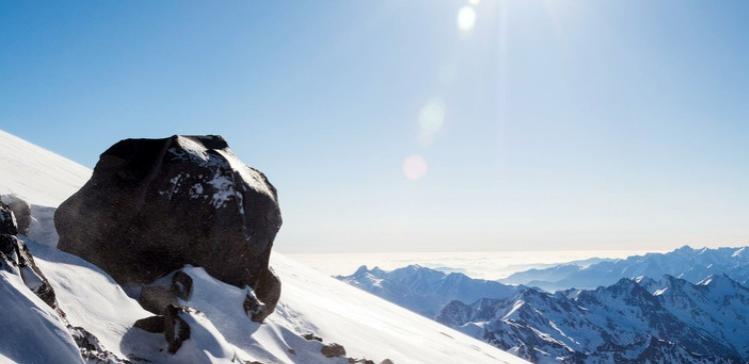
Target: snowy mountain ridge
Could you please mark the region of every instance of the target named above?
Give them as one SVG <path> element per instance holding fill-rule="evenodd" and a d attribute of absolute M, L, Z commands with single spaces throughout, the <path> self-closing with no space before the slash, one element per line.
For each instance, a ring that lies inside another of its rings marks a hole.
<path fill-rule="evenodd" d="M 636 280 L 622 279 L 613 285 L 592 290 L 571 290 L 548 293 L 535 288 L 524 288 L 510 299 L 482 299 L 470 304 L 453 300 L 438 316 L 438 320 L 537 363 L 553 362 L 576 363 L 745 363 L 749 357 L 749 337 L 743 334 L 749 331 L 749 290 L 725 275 L 715 275 L 696 284 L 670 276 L 657 280 L 642 278 Z"/>
<path fill-rule="evenodd" d="M 375 363 L 390 361 L 396 363 L 453 363 L 457 361 L 476 363 L 521 363 L 525 361 L 505 352 L 303 266 L 277 253 L 272 253 L 272 263 L 283 284 L 281 300 L 274 313 L 262 324 L 252 323 L 243 312 L 237 312 L 220 302 L 234 302 L 239 289 L 215 280 L 199 268 L 183 267 L 194 283 L 194 291 L 189 303 L 200 310 L 179 316 L 191 327 L 191 335 L 175 355 L 166 354 L 163 338 L 133 327 L 133 323 L 150 315 L 101 269 L 75 256 L 55 249 L 56 237 L 51 218 L 54 206 L 65 199 L 87 180 L 92 171 L 4 132 L 0 132 L 0 171 L 0 193 L 14 193 L 32 203 L 31 232 L 22 237 L 54 288 L 61 308 L 70 324 L 83 327 L 96 336 L 103 347 L 120 357 L 136 362 L 147 359 L 158 363 L 224 362 L 229 363 L 366 363 L 347 358 L 365 358 Z M 14 277 L 3 272 L 0 287 L 4 292 L 3 307 L 15 308 L 0 310 L 0 325 L 14 329 L 0 332 L 0 360 L 7 362 L 41 363 L 52 361 L 70 363 L 84 362 L 72 337 L 58 316 Z M 345 356 L 328 357 L 321 354 L 322 348 L 333 343 L 344 345 Z"/>
<path fill-rule="evenodd" d="M 696 283 L 712 275 L 726 274 L 744 285 L 749 284 L 749 251 L 745 247 L 727 248 L 708 248 L 694 249 L 687 245 L 666 253 L 651 253 L 626 258 L 600 262 L 585 266 L 574 264 L 563 264 L 547 268 L 533 269 L 516 273 L 500 281 L 507 284 L 522 284 L 541 288 L 550 291 L 572 288 L 590 289 L 613 284 L 622 278 L 651 277 L 658 277 L 669 275 Z"/>

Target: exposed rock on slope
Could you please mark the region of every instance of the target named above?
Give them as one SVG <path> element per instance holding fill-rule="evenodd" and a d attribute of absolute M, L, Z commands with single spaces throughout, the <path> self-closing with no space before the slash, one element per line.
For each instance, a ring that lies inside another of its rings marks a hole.
<path fill-rule="evenodd" d="M 19 275 L 26 286 L 53 309 L 58 309 L 54 292 L 49 282 L 34 261 L 33 257 L 26 246 L 22 241 L 17 238 L 18 228 L 14 214 L 9 207 L 0 202 L 0 259 L 0 267 L 5 270 Z"/>
<path fill-rule="evenodd" d="M 0 277 L 0 287 L 3 297 L 0 303 L 0 322 L 4 323 L 0 336 L 0 353 L 11 354 L 10 360 L 21 362 L 29 359 L 29 355 L 34 357 L 34 362 L 49 362 L 61 360 L 67 363 L 114 364 L 123 364 L 128 363 L 103 347 L 95 336 L 83 328 L 70 326 L 63 311 L 58 305 L 53 287 L 36 264 L 33 257 L 25 244 L 14 235 L 19 231 L 14 213 L 8 206 L 0 201 Z M 15 208 L 29 205 L 24 201 L 17 198 L 11 201 L 16 203 Z M 42 300 L 43 304 L 37 303 L 33 295 Z M 32 349 L 29 345 L 36 345 Z M 34 293 L 29 295 L 27 291 Z"/>
<path fill-rule="evenodd" d="M 14 213 L 18 226 L 18 232 L 21 234 L 27 234 L 31 223 L 31 206 L 27 202 L 15 195 L 10 194 L 0 196 L 0 201 L 10 209 Z"/>
<path fill-rule="evenodd" d="M 272 312 L 278 298 L 280 282 L 267 266 L 274 238 L 281 225 L 281 217 L 275 189 L 262 173 L 245 165 L 233 155 L 224 139 L 218 136 L 173 136 L 165 139 L 129 139 L 118 142 L 102 154 L 91 178 L 83 187 L 60 206 L 55 215 L 55 224 L 60 237 L 58 248 L 85 258 L 108 272 L 120 283 L 148 283 L 187 264 L 204 267 L 213 277 L 240 287 L 248 284 L 254 289 L 268 312 Z"/>

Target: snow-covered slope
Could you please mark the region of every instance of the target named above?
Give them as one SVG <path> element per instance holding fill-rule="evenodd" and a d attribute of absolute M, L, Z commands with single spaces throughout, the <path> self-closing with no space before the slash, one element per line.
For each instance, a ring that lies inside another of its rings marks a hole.
<path fill-rule="evenodd" d="M 0 181 L 0 194 L 13 193 L 38 205 L 45 206 L 57 206 L 81 187 L 91 175 L 91 171 L 83 166 L 1 130 L 0 131 Z"/>
<path fill-rule="evenodd" d="M 25 286 L 20 277 L 0 270 L 0 363 L 50 363 L 54 362 L 75 363 L 82 360 L 77 346 L 54 310 L 48 306 Z"/>
<path fill-rule="evenodd" d="M 115 354 L 125 356 L 133 354 L 146 355 L 153 362 L 229 362 L 258 360 L 264 363 L 346 363 L 344 358 L 327 359 L 320 354 L 321 342 L 302 339 L 302 334 L 313 333 L 327 342 L 339 343 L 345 347 L 348 357 L 365 358 L 379 362 L 387 358 L 397 364 L 410 363 L 520 363 L 524 361 L 505 352 L 315 271 L 279 254 L 273 254 L 272 263 L 283 284 L 282 298 L 276 310 L 263 325 L 253 324 L 244 313 L 223 305 L 234 300 L 238 289 L 215 280 L 197 268 L 184 269 L 196 282 L 190 304 L 201 312 L 188 312 L 183 317 L 193 329 L 192 335 L 175 356 L 166 355 L 153 345 L 152 335 L 131 327 L 134 321 L 150 315 L 103 271 L 79 258 L 56 249 L 50 209 L 39 207 L 46 205 L 56 206 L 83 184 L 90 174 L 90 170 L 6 133 L 0 131 L 0 193 L 14 192 L 30 201 L 35 219 L 26 241 L 56 292 L 61 309 L 66 312 L 70 324 L 83 327 L 98 337 L 104 347 Z M 2 352 L 0 356 L 16 361 L 9 352 Z M 0 322 L 0 327 L 12 327 L 13 322 Z M 0 318 L 12 321 L 13 317 L 5 315 Z"/>

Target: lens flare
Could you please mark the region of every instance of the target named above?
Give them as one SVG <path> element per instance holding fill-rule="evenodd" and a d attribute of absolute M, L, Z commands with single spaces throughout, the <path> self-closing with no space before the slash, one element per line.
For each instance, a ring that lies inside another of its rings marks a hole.
<path fill-rule="evenodd" d="M 441 129 L 444 122 L 445 112 L 444 104 L 438 100 L 432 100 L 423 107 L 419 114 L 418 121 L 422 130 L 434 133 Z"/>
<path fill-rule="evenodd" d="M 473 6 L 467 5 L 460 8 L 457 17 L 457 21 L 458 29 L 464 32 L 471 31 L 474 27 L 476 19 L 476 12 Z"/>
<path fill-rule="evenodd" d="M 421 179 L 427 173 L 428 167 L 426 160 L 421 156 L 416 154 L 406 157 L 403 163 L 403 172 L 407 179 L 414 181 Z"/>

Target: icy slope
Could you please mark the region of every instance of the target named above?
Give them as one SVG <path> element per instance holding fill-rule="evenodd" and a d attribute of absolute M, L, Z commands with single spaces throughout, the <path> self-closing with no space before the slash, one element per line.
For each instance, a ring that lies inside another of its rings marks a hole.
<path fill-rule="evenodd" d="M 54 362 L 75 363 L 81 363 L 82 360 L 77 347 L 64 325 L 53 310 L 27 288 L 18 276 L 9 273 L 5 271 L 0 271 L 0 336 L 0 363 L 50 363 Z"/>
<path fill-rule="evenodd" d="M 277 323 L 285 316 L 303 330 L 310 330 L 321 336 L 343 344 L 351 353 L 378 361 L 389 357 L 396 363 L 515 363 L 520 359 L 417 314 L 327 276 L 279 254 L 273 254 L 271 262 L 284 285 L 280 309 L 269 318 Z"/>
<path fill-rule="evenodd" d="M 41 206 L 56 206 L 80 188 L 90 177 L 91 171 L 85 167 L 40 147 L 0 130 L 0 170 L 3 174 L 0 178 L 0 193 L 14 193 L 27 200 Z"/>
<path fill-rule="evenodd" d="M 343 344 L 349 357 L 366 358 L 377 362 L 389 357 L 395 364 L 414 363 L 525 363 L 521 359 L 317 272 L 279 254 L 273 254 L 272 264 L 283 282 L 282 298 L 276 312 L 269 317 L 266 324 L 249 327 L 237 325 L 247 316 L 228 314 L 220 307 L 211 309 L 211 305 L 232 297 L 232 290 L 209 276 L 201 277 L 199 269 L 188 271 L 196 282 L 194 304 L 200 306 L 201 313 L 191 313 L 187 319 L 196 331 L 177 356 L 151 356 L 153 362 L 230 362 L 237 356 L 244 360 L 259 360 L 265 363 L 336 363 L 344 359 L 327 360 L 319 355 L 320 343 L 301 339 L 301 334 L 313 333 L 326 341 Z M 0 193 L 14 192 L 31 202 L 35 219 L 29 241 L 30 249 L 56 290 L 61 308 L 67 312 L 70 324 L 83 326 L 98 337 L 107 349 L 118 354 L 159 349 L 143 347 L 145 333 L 131 328 L 131 322 L 149 315 L 104 272 L 79 258 L 56 250 L 50 211 L 38 205 L 57 205 L 84 183 L 90 174 L 89 170 L 43 149 L 0 131 Z M 10 353 L 2 352 L 0 361 L 4 360 Z M 41 239 L 43 244 L 30 242 Z"/>

